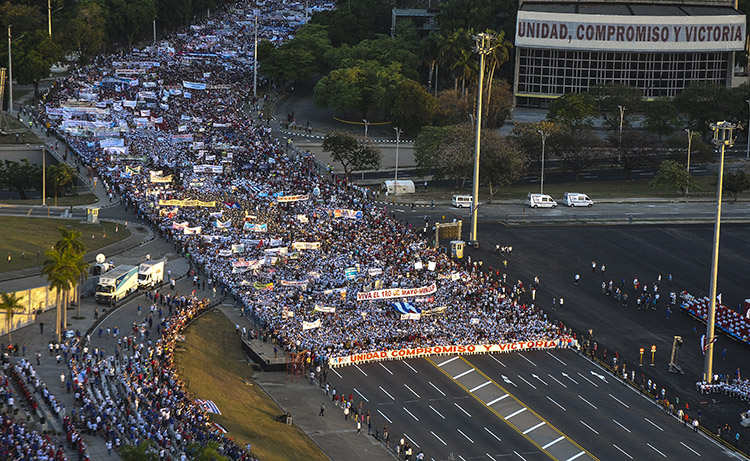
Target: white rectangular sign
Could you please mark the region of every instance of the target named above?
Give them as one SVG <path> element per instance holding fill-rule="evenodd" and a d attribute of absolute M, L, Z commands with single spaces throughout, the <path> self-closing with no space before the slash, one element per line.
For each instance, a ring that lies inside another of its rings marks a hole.
<path fill-rule="evenodd" d="M 581 50 L 643 51 L 648 52 L 671 51 L 731 51 L 744 49 L 746 27 L 744 15 L 690 16 L 638 16 L 570 14 L 528 11 L 518 11 L 515 42 L 517 47 Z"/>

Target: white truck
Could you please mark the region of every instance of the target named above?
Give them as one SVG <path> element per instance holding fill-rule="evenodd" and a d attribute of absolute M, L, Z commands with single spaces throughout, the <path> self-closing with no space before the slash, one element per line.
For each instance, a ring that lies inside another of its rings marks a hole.
<path fill-rule="evenodd" d="M 101 275 L 96 289 L 95 298 L 97 302 L 101 303 L 112 304 L 125 297 L 132 292 L 136 291 L 138 287 L 138 266 L 122 265 L 112 270 Z"/>
<path fill-rule="evenodd" d="M 148 261 L 140 264 L 138 274 L 138 285 L 141 287 L 153 287 L 163 282 L 166 262 L 166 258 L 156 261 Z"/>

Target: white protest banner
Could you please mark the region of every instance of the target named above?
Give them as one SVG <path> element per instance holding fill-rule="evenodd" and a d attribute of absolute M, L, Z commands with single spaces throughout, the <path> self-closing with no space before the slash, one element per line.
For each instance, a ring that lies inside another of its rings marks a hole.
<path fill-rule="evenodd" d="M 368 292 L 357 292 L 357 301 L 388 299 L 417 296 L 422 296 L 435 293 L 437 289 L 436 284 L 432 283 L 431 285 L 423 287 L 413 288 L 396 288 L 370 291 Z"/>
<path fill-rule="evenodd" d="M 186 221 L 187 222 L 179 223 L 173 223 L 172 225 L 172 229 L 181 230 L 185 228 L 190 224 Z"/>
<path fill-rule="evenodd" d="M 194 90 L 204 90 L 206 89 L 206 85 L 205 83 L 195 82 L 183 81 L 183 87 L 187 89 Z"/>
<path fill-rule="evenodd" d="M 152 172 L 154 171 L 150 172 L 150 182 L 155 183 L 171 183 L 172 181 L 172 175 L 165 176 L 161 176 L 161 172 Z"/>
<path fill-rule="evenodd" d="M 421 316 L 420 313 L 407 313 L 405 314 L 401 314 L 400 319 L 401 320 L 420 320 Z"/>
<path fill-rule="evenodd" d="M 330 307 L 317 305 L 314 307 L 314 311 L 324 313 L 333 313 L 337 312 L 335 307 Z"/>
<path fill-rule="evenodd" d="M 302 249 L 305 250 L 316 250 L 320 248 L 321 243 L 319 242 L 295 242 L 292 244 L 292 248 L 296 250 Z"/>
<path fill-rule="evenodd" d="M 363 215 L 362 211 L 345 209 L 336 209 L 332 211 L 335 218 L 356 219 L 361 219 Z"/>
<path fill-rule="evenodd" d="M 300 201 L 308 200 L 309 199 L 309 195 L 292 195 L 290 196 L 280 196 L 276 198 L 277 202 L 282 203 Z"/>
<path fill-rule="evenodd" d="M 281 283 L 282 286 L 297 287 L 304 287 L 308 284 L 308 280 L 296 281 L 286 280 L 282 280 Z"/>
<path fill-rule="evenodd" d="M 232 253 L 244 253 L 245 251 L 245 246 L 241 244 L 232 244 L 232 248 L 231 249 Z"/>
<path fill-rule="evenodd" d="M 279 238 L 274 238 L 276 239 L 270 239 L 269 244 L 269 245 L 274 246 L 281 246 L 283 243 L 283 239 Z"/>
<path fill-rule="evenodd" d="M 417 270 L 422 270 L 423 268 L 423 263 L 420 261 L 416 261 L 418 262 L 414 263 L 414 269 Z"/>
<path fill-rule="evenodd" d="M 217 219 L 215 223 L 216 227 L 223 228 L 229 228 L 231 225 L 231 219 L 228 220 L 222 223 Z"/>
<path fill-rule="evenodd" d="M 315 329 L 320 327 L 322 323 L 323 322 L 319 319 L 313 322 L 309 322 L 303 321 L 302 323 L 302 327 L 303 331 L 306 330 Z"/>
<path fill-rule="evenodd" d="M 245 222 L 242 229 L 254 232 L 264 233 L 268 231 L 267 224 L 254 224 L 247 222 Z"/>
<path fill-rule="evenodd" d="M 219 250 L 218 255 L 218 256 L 227 257 L 231 256 L 232 255 L 232 251 L 230 250 Z"/>
<path fill-rule="evenodd" d="M 434 355 L 491 353 L 500 352 L 510 352 L 526 350 L 538 350 L 573 347 L 576 342 L 571 338 L 562 338 L 553 340 L 533 340 L 499 344 L 480 344 L 437 346 L 428 346 L 391 350 L 379 350 L 329 358 L 329 365 L 333 367 L 344 366 L 384 360 L 402 359 L 422 357 Z"/>
<path fill-rule="evenodd" d="M 297 220 L 302 223 L 308 223 L 309 221 L 309 220 L 306 215 L 300 214 L 298 215 L 297 216 Z"/>
<path fill-rule="evenodd" d="M 273 248 L 265 249 L 263 253 L 273 255 L 277 254 L 281 255 L 282 254 L 288 254 L 288 248 L 286 247 L 276 247 L 278 248 Z"/>
<path fill-rule="evenodd" d="M 436 262 L 434 261 L 429 261 L 428 264 L 428 270 L 430 271 L 434 271 L 436 268 Z"/>
<path fill-rule="evenodd" d="M 199 225 L 198 227 L 184 227 L 183 231 L 185 235 L 200 234 L 202 229 Z"/>
<path fill-rule="evenodd" d="M 382 268 L 372 268 L 368 269 L 368 275 L 371 276 L 376 276 L 382 274 L 383 271 Z"/>

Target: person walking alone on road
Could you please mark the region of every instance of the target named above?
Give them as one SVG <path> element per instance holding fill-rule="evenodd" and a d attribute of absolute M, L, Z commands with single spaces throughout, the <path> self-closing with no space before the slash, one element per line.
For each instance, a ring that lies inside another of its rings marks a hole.
<path fill-rule="evenodd" d="M 319 416 L 324 416 L 325 408 L 325 404 L 323 403 L 321 403 L 320 409 Z"/>
<path fill-rule="evenodd" d="M 580 276 L 579 274 L 575 274 L 574 283 L 577 287 L 579 284 Z"/>

